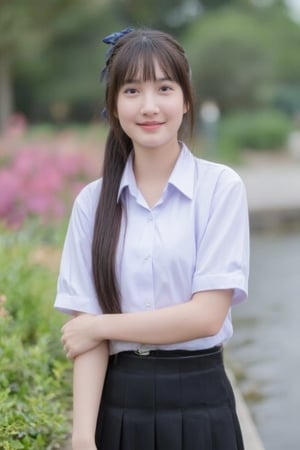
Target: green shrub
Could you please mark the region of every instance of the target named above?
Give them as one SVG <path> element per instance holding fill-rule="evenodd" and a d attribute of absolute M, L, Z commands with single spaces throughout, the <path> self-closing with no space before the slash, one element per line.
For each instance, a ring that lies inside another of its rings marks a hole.
<path fill-rule="evenodd" d="M 54 358 L 49 351 L 49 345 L 47 337 L 39 339 L 37 345 L 23 345 L 22 337 L 13 333 L 13 322 L 11 318 L 1 319 L 1 334 L 0 341 L 2 370 L 0 376 L 0 448 L 4 450 L 17 449 L 53 449 L 64 440 L 68 430 L 68 418 L 65 412 L 69 410 L 69 398 L 68 394 L 69 378 L 65 363 Z"/>
<path fill-rule="evenodd" d="M 248 112 L 241 112 L 227 116 L 222 121 L 220 129 L 220 145 L 224 147 L 230 146 L 237 149 L 266 150 L 277 150 L 283 148 L 287 139 L 288 135 L 291 130 L 291 122 L 285 114 L 275 110 L 268 111 Z"/>
<path fill-rule="evenodd" d="M 70 381 L 71 367 L 63 353 L 60 342 L 60 328 L 64 319 L 52 309 L 55 292 L 58 263 L 49 261 L 49 245 L 45 247 L 43 242 L 37 236 L 29 240 L 22 234 L 1 230 L 0 247 L 0 295 L 2 299 L 0 306 L 0 358 L 1 362 L 0 381 L 0 450 L 22 449 L 27 450 L 55 449 L 64 439 L 68 430 L 69 420 L 68 413 L 71 403 Z M 45 261 L 37 258 L 45 248 Z"/>
<path fill-rule="evenodd" d="M 34 232 L 26 234 L 23 230 L 17 233 L 2 230 L 2 234 L 0 244 L 0 264 L 1 268 L 0 275 L 0 294 L 4 294 L 7 298 L 6 307 L 10 315 L 14 320 L 14 331 L 18 331 L 24 343 L 32 344 L 36 344 L 40 337 L 47 333 L 51 333 L 53 339 L 58 339 L 60 331 L 56 328 L 61 325 L 61 317 L 54 312 L 53 307 L 53 301 L 55 294 L 59 257 L 52 261 L 49 252 L 49 247 L 56 251 L 54 246 L 44 243 L 42 239 L 43 235 L 33 235 Z M 44 253 L 44 258 L 37 255 Z"/>

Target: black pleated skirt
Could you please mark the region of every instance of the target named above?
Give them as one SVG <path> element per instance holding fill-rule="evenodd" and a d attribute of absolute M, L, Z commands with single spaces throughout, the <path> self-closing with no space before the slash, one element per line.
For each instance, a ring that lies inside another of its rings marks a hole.
<path fill-rule="evenodd" d="M 240 427 L 235 408 L 235 402 L 232 388 L 224 370 L 222 348 L 216 347 L 209 350 L 194 352 L 179 351 L 175 352 L 154 351 L 148 356 L 139 355 L 132 352 L 126 352 L 110 357 L 99 413 L 96 434 L 96 443 L 99 450 L 244 450 Z"/>

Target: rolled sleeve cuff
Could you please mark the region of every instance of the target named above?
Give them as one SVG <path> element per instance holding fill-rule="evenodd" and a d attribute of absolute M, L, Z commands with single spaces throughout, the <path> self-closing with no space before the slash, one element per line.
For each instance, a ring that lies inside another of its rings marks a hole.
<path fill-rule="evenodd" d="M 81 312 L 91 314 L 101 314 L 101 310 L 98 304 L 97 299 L 86 298 L 77 296 L 72 296 L 64 294 L 58 294 L 53 307 L 61 312 L 68 314 L 71 314 L 76 311 L 77 312 Z"/>
<path fill-rule="evenodd" d="M 193 280 L 192 291 L 193 294 L 197 292 L 212 290 L 233 289 L 232 304 L 233 306 L 238 304 L 246 300 L 248 296 L 248 285 L 245 276 L 241 273 L 234 273 L 232 274 L 214 274 L 202 276 L 203 275 L 195 275 Z"/>

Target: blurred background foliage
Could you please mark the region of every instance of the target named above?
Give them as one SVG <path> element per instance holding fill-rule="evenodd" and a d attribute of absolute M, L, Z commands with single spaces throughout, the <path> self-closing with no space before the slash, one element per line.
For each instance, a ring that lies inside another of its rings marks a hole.
<path fill-rule="evenodd" d="M 43 2 L 36 0 L 3 0 L 0 5 L 0 122 L 3 127 L 6 120 L 14 111 L 22 111 L 30 122 L 51 121 L 55 122 L 86 121 L 98 119 L 102 101 L 103 87 L 99 82 L 99 75 L 104 62 L 105 45 L 101 43 L 102 37 L 113 31 L 129 25 L 159 28 L 172 33 L 183 43 L 191 63 L 198 107 L 206 99 L 215 100 L 223 115 L 238 109 L 249 110 L 278 108 L 293 115 L 300 110 L 300 66 L 299 59 L 300 37 L 300 25 L 292 16 L 291 11 L 283 0 L 156 0 L 147 3 L 136 0 L 91 0 L 87 2 L 80 0 L 55 0 Z"/>

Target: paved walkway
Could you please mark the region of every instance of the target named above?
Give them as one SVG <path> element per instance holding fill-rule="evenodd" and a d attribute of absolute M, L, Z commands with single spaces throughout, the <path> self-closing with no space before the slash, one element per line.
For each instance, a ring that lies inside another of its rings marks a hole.
<path fill-rule="evenodd" d="M 251 224 L 253 228 L 258 228 L 284 226 L 293 226 L 300 223 L 300 159 L 278 155 L 273 157 L 265 155 L 256 155 L 251 157 L 247 160 L 247 164 L 235 168 L 240 175 L 244 182 L 247 190 Z"/>
<path fill-rule="evenodd" d="M 241 393 L 237 386 L 236 382 L 232 373 L 228 369 L 227 372 L 234 390 L 235 395 L 237 412 L 239 419 L 245 446 L 245 450 L 266 450 L 261 440 L 254 422 L 249 411 L 249 410 Z"/>

